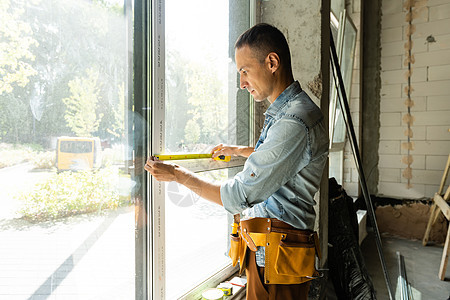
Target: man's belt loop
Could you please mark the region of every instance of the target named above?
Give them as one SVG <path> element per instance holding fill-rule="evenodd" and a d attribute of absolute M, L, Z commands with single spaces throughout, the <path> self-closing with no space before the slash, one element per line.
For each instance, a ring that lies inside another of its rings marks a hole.
<path fill-rule="evenodd" d="M 247 232 L 247 231 L 245 228 L 241 233 L 242 237 L 251 251 L 256 252 L 257 250 L 257 248 L 253 240 Z"/>
<path fill-rule="evenodd" d="M 240 226 L 238 227 L 242 238 L 243 238 L 250 250 L 255 251 L 253 252 L 257 251 L 257 248 L 253 240 L 248 233 L 246 228 L 242 228 L 240 221 L 240 214 L 236 214 L 232 217 L 234 218 L 234 223 L 238 224 Z"/>
<path fill-rule="evenodd" d="M 318 255 L 319 260 L 321 260 L 321 252 L 319 239 L 317 233 L 318 232 L 315 232 L 313 233 L 314 237 L 314 241 L 317 257 Z"/>
<path fill-rule="evenodd" d="M 239 225 L 240 223 L 240 214 L 235 214 L 234 216 L 233 214 L 234 222 L 235 223 Z"/>

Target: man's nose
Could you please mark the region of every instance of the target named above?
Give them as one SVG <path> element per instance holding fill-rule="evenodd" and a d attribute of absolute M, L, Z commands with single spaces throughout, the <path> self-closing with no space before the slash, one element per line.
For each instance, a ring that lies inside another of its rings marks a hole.
<path fill-rule="evenodd" d="M 240 88 L 242 89 L 246 89 L 248 85 L 246 81 L 242 79 L 242 76 L 240 76 Z"/>

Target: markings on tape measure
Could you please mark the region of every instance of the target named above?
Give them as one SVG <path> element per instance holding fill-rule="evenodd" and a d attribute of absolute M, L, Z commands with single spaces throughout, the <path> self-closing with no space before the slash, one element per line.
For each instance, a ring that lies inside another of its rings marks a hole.
<path fill-rule="evenodd" d="M 180 160 L 193 159 L 197 159 L 212 158 L 212 154 L 171 154 L 163 155 L 157 154 L 153 156 L 159 160 Z M 221 155 L 212 159 L 226 162 L 230 161 L 231 156 L 227 156 Z"/>

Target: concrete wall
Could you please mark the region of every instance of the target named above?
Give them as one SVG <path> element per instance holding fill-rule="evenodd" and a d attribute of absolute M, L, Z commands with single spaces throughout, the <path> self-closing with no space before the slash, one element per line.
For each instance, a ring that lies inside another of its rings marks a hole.
<path fill-rule="evenodd" d="M 262 1 L 261 6 L 261 21 L 274 25 L 284 33 L 290 46 L 294 78 L 299 81 L 302 86 L 316 103 L 320 106 L 320 101 L 322 93 L 320 75 L 321 77 L 321 38 L 322 34 L 321 23 L 322 18 L 321 13 L 321 6 L 323 1 L 313 1 L 315 0 L 301 1 L 290 0 L 274 1 Z"/>
<path fill-rule="evenodd" d="M 450 0 L 422 0 L 418 1 L 382 0 L 381 35 L 381 77 L 380 110 L 379 174 L 378 195 L 391 197 L 415 199 L 432 196 L 437 190 L 450 149 L 450 78 Z M 411 24 L 407 21 L 408 3 L 412 5 L 413 16 Z M 408 43 L 410 31 L 412 44 Z M 411 101 L 407 101 L 408 90 Z M 406 74 L 411 69 L 411 75 Z"/>
<path fill-rule="evenodd" d="M 362 109 L 362 137 L 361 142 L 363 166 L 366 177 L 367 186 L 371 195 L 375 195 L 378 193 L 377 189 L 379 177 L 378 165 L 379 161 L 378 153 L 379 141 L 380 113 L 380 68 L 381 50 L 380 43 L 381 21 L 381 0 L 373 0 L 364 2 L 363 14 L 363 57 L 362 92 L 361 111 Z"/>
<path fill-rule="evenodd" d="M 329 0 L 305 0 L 301 1 L 295 0 L 273 0 L 260 2 L 260 21 L 274 25 L 284 33 L 290 46 L 294 78 L 299 81 L 302 87 L 311 97 L 317 105 L 319 105 L 326 116 L 328 115 L 329 81 L 329 18 L 330 4 Z M 322 263 L 326 261 L 327 256 L 328 230 L 328 172 L 326 171 L 321 185 L 321 189 L 316 198 L 317 203 L 316 210 L 317 216 L 316 223 L 316 228 L 320 234 L 323 257 Z"/>

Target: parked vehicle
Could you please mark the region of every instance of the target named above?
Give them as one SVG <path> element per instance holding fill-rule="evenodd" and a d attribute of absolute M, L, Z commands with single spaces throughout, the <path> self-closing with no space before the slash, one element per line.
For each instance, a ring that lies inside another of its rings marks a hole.
<path fill-rule="evenodd" d="M 99 168 L 101 164 L 101 145 L 99 137 L 59 137 L 57 141 L 56 156 L 56 162 L 57 172 L 66 171 L 75 171 Z"/>

